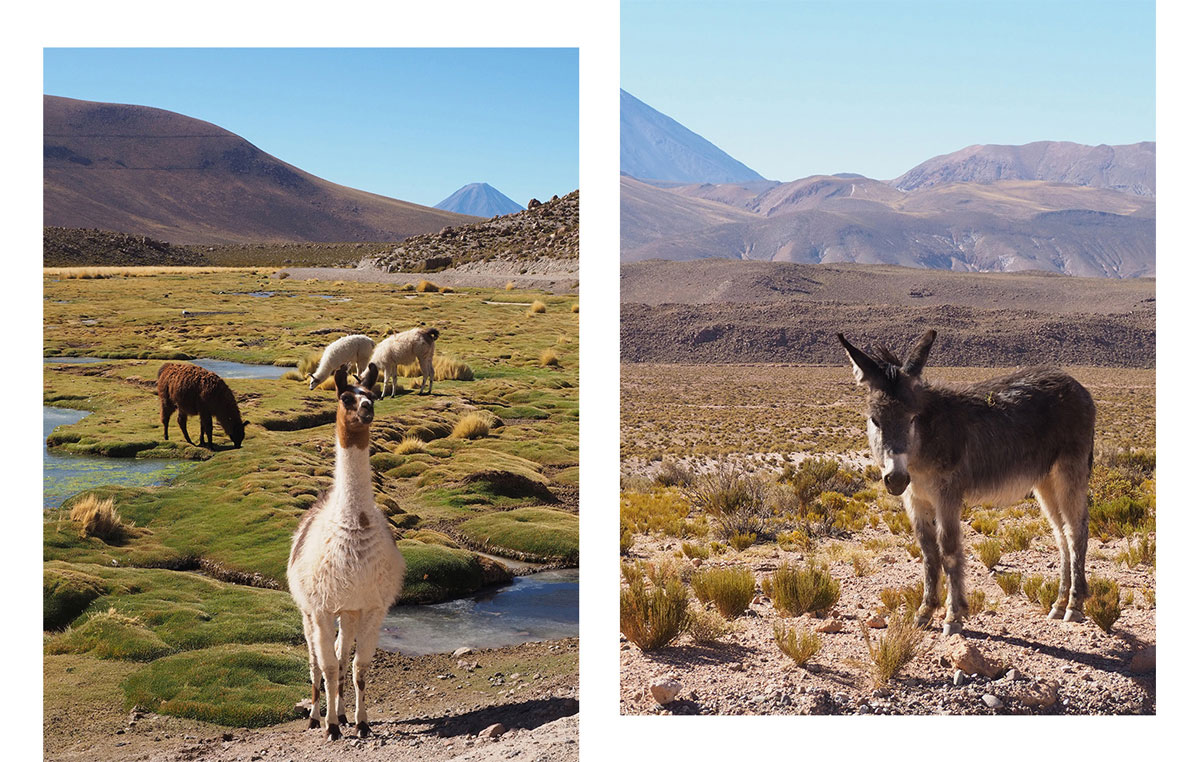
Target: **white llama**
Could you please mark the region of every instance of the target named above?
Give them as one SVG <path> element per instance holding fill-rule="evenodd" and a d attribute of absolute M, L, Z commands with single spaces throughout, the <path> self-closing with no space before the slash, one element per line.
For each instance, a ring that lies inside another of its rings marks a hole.
<path fill-rule="evenodd" d="M 331 489 L 305 513 L 294 536 L 286 574 L 290 591 L 301 613 L 309 652 L 312 697 L 309 728 L 320 727 L 319 700 L 322 675 L 326 691 L 325 729 L 329 741 L 341 738 L 339 723 L 347 722 L 342 698 L 351 650 L 355 650 L 353 669 L 356 700 L 355 724 L 359 738 L 369 735 L 364 692 L 367 674 L 385 613 L 400 595 L 406 567 L 384 515 L 375 505 L 369 446 L 374 397 L 370 390 L 377 378 L 379 368 L 371 364 L 359 386 L 350 384 L 345 364 L 334 373 L 338 396 L 334 481 Z M 335 617 L 339 625 L 335 643 Z"/>
<path fill-rule="evenodd" d="M 374 341 L 365 335 L 357 334 L 345 336 L 334 341 L 326 347 L 318 366 L 310 376 L 309 389 L 313 389 L 327 379 L 336 368 L 345 365 L 353 367 L 354 373 L 360 378 L 366 370 L 375 347 Z"/>
<path fill-rule="evenodd" d="M 396 394 L 398 374 L 398 366 L 416 361 L 420 364 L 422 379 L 418 394 L 424 392 L 426 381 L 429 385 L 428 393 L 432 395 L 432 388 L 434 372 L 433 361 L 435 342 L 440 334 L 436 328 L 421 326 L 385 338 L 376 347 L 370 361 L 377 365 L 383 373 L 383 383 L 382 394 L 386 396 L 388 381 L 392 384 L 392 397 Z"/>

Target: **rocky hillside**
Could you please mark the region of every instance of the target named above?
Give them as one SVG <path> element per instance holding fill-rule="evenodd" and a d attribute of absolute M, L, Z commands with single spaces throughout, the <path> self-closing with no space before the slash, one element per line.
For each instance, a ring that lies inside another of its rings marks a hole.
<path fill-rule="evenodd" d="M 145 236 L 94 229 L 79 229 L 56 227 L 45 227 L 43 239 L 43 267 L 96 266 L 200 266 L 213 264 L 204 254 L 190 247 L 177 246 Z"/>
<path fill-rule="evenodd" d="M 277 159 L 239 136 L 210 123 L 162 109 L 44 96 L 43 220 L 45 225 L 122 231 L 185 244 L 394 241 L 467 221 L 472 218 L 334 184 Z"/>
<path fill-rule="evenodd" d="M 509 263 L 513 264 L 557 262 L 565 269 L 577 268 L 579 255 L 579 190 L 561 197 L 555 196 L 545 203 L 532 199 L 529 208 L 521 212 L 467 225 L 443 228 L 440 232 L 414 236 L 389 252 L 368 258 L 364 263 L 387 272 L 431 272 L 474 263 Z"/>

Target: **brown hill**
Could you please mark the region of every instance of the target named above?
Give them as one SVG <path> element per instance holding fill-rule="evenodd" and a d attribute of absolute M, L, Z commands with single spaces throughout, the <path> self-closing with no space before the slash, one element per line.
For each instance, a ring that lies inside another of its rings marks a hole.
<path fill-rule="evenodd" d="M 1043 273 L 997 273 L 984 275 L 893 267 L 742 262 L 715 259 L 695 262 L 647 262 L 622 265 L 622 360 L 628 362 L 675 362 L 700 363 L 778 362 L 840 365 L 845 357 L 833 336 L 840 330 L 868 345 L 878 341 L 901 345 L 931 326 L 939 330 L 939 365 L 1007 366 L 1042 363 L 1153 368 L 1155 360 L 1155 285 L 1152 279 L 1075 278 Z"/>
<path fill-rule="evenodd" d="M 205 254 L 189 247 L 177 246 L 145 236 L 93 229 L 76 229 L 46 226 L 43 237 L 43 267 L 103 266 L 200 266 L 214 264 Z"/>
<path fill-rule="evenodd" d="M 266 153 L 235 134 L 207 122 L 163 110 L 140 106 L 90 102 L 46 95 L 44 99 L 44 225 L 115 230 L 188 244 L 242 243 L 260 241 L 395 241 L 474 219 L 338 185 L 309 174 Z"/>

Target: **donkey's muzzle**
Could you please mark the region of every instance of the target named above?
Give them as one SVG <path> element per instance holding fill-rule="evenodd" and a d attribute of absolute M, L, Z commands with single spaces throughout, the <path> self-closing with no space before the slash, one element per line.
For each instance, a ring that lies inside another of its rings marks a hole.
<path fill-rule="evenodd" d="M 895 496 L 901 495 L 907 488 L 910 482 L 910 478 L 907 473 L 893 471 L 884 475 L 883 480 L 889 493 Z"/>

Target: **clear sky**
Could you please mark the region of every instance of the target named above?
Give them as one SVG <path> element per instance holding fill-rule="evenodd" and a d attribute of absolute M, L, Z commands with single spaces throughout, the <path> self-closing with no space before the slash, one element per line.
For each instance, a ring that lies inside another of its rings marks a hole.
<path fill-rule="evenodd" d="M 1118 144 L 1155 140 L 1155 10 L 1153 0 L 995 0 L 808 0 L 798 2 L 727 0 L 721 2 L 621 0 L 621 86 L 652 107 L 682 123 L 766 177 L 786 181 L 814 174 L 853 172 L 888 180 L 926 159 L 977 143 L 1021 144 L 1041 140 Z"/>
<path fill-rule="evenodd" d="M 434 205 L 468 182 L 487 182 L 523 206 L 533 196 L 543 200 L 578 189 L 578 49 L 197 49 L 47 49 L 44 54 L 44 93 L 81 99 L 152 106 L 208 121 L 237 134 L 268 153 L 307 172 L 336 183 L 426 205 Z"/>

